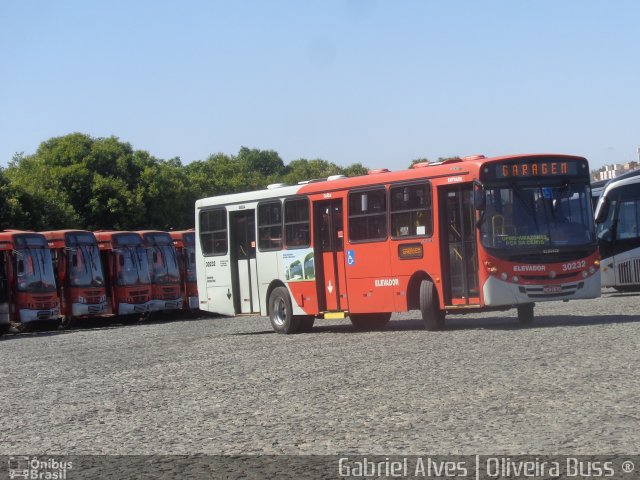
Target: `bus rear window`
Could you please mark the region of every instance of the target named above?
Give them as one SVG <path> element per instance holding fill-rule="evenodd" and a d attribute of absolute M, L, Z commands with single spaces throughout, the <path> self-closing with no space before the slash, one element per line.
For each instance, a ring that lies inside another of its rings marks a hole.
<path fill-rule="evenodd" d="M 285 246 L 296 248 L 307 247 L 310 245 L 310 232 L 309 209 L 309 203 L 307 199 L 291 200 L 285 201 Z"/>
<path fill-rule="evenodd" d="M 214 255 L 225 255 L 227 252 L 227 217 L 226 210 L 222 209 L 206 210 L 200 213 L 200 241 L 203 255 L 207 256 Z"/>

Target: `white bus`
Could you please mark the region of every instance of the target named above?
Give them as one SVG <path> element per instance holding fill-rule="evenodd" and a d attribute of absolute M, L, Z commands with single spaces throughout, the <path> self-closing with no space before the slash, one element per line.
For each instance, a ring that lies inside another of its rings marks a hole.
<path fill-rule="evenodd" d="M 640 170 L 635 170 L 610 180 L 603 189 L 598 202 L 595 213 L 598 242 L 601 255 L 601 278 L 603 287 L 612 287 L 619 291 L 640 291 Z"/>

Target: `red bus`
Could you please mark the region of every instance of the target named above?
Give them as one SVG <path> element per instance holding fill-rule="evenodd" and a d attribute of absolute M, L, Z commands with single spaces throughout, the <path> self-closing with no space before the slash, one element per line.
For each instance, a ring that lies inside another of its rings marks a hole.
<path fill-rule="evenodd" d="M 52 254 L 56 282 L 61 303 L 61 325 L 68 328 L 75 319 L 102 316 L 108 313 L 105 280 L 102 268 L 97 240 L 92 232 L 79 230 L 60 230 L 54 231 L 41 232 L 47 240 Z"/>
<path fill-rule="evenodd" d="M 149 311 L 181 310 L 183 305 L 183 296 L 181 290 L 181 281 L 178 257 L 171 237 L 168 232 L 147 230 L 138 232 L 142 237 L 147 248 L 150 275 L 152 287 L 152 297 Z"/>
<path fill-rule="evenodd" d="M 590 196 L 588 161 L 584 158 L 566 155 L 536 154 L 486 158 L 480 155 L 434 163 L 422 163 L 402 171 L 377 170 L 356 178 L 333 177 L 292 186 L 273 185 L 265 190 L 201 199 L 196 202 L 196 240 L 197 272 L 200 309 L 228 315 L 255 313 L 269 316 L 276 332 L 290 333 L 311 328 L 315 318 L 350 318 L 355 327 L 379 327 L 388 322 L 392 313 L 420 309 L 424 327 L 432 331 L 443 327 L 445 315 L 517 308 L 519 321 L 532 322 L 535 302 L 599 297 L 600 293 L 600 271 Z"/>
<path fill-rule="evenodd" d="M 0 331 L 5 332 L 12 326 L 19 331 L 23 330 L 36 322 L 44 322 L 58 324 L 60 312 L 59 303 L 51 255 L 45 237 L 38 233 L 11 230 L 0 232 Z"/>
<path fill-rule="evenodd" d="M 135 321 L 149 311 L 151 302 L 151 284 L 146 247 L 141 236 L 137 232 L 123 231 L 94 231 L 100 251 L 107 289 L 107 301 L 114 315 L 126 316 L 125 320 Z"/>
<path fill-rule="evenodd" d="M 177 251 L 180 267 L 180 271 L 182 282 L 182 290 L 185 296 L 184 309 L 194 311 L 199 309 L 196 270 L 195 241 L 195 231 L 191 229 L 192 230 L 174 231 L 169 232 Z"/>

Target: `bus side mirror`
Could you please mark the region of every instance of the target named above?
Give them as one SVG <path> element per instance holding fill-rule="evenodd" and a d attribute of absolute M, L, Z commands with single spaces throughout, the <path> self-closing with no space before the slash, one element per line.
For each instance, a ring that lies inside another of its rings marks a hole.
<path fill-rule="evenodd" d="M 74 253 L 71 258 L 73 267 L 77 267 L 78 265 L 78 257 L 76 253 Z"/>
<path fill-rule="evenodd" d="M 608 216 L 610 207 L 610 203 L 608 198 L 604 196 L 601 200 L 600 208 L 597 212 L 597 217 L 596 215 L 595 222 L 596 224 L 603 223 Z"/>
<path fill-rule="evenodd" d="M 17 266 L 18 274 L 23 274 L 25 269 L 24 266 L 24 260 L 20 259 L 19 259 L 17 263 Z"/>
<path fill-rule="evenodd" d="M 152 255 L 153 263 L 157 263 L 158 259 L 158 257 L 157 252 L 154 251 Z"/>
<path fill-rule="evenodd" d="M 119 255 L 118 258 L 118 262 L 121 267 L 123 267 L 125 263 L 124 258 L 122 255 Z"/>
<path fill-rule="evenodd" d="M 486 194 L 483 188 L 476 188 L 474 191 L 474 205 L 477 210 L 484 210 L 486 205 Z"/>

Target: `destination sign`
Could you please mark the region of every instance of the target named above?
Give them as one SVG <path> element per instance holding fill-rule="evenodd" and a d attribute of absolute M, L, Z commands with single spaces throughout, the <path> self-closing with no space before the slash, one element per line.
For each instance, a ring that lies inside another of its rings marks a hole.
<path fill-rule="evenodd" d="M 402 244 L 398 246 L 398 254 L 400 259 L 418 259 L 423 258 L 423 249 L 421 243 L 413 243 L 411 244 Z"/>
<path fill-rule="evenodd" d="M 586 165 L 585 162 L 564 160 L 534 160 L 527 162 L 517 162 L 488 164 L 483 166 L 481 176 L 483 180 L 500 180 L 516 178 L 541 177 L 556 177 L 579 176 L 588 174 L 587 168 L 579 168 Z"/>

